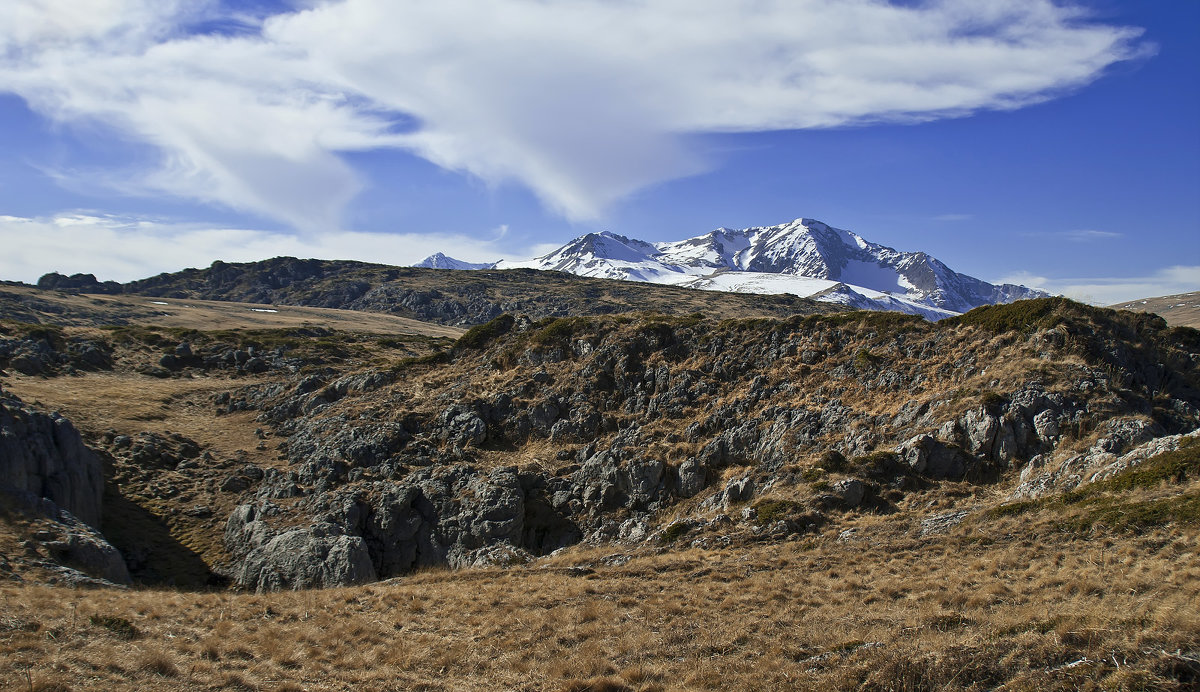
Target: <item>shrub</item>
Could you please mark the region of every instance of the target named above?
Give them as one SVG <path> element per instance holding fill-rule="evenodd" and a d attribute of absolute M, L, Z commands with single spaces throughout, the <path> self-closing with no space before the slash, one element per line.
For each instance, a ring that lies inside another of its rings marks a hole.
<path fill-rule="evenodd" d="M 1007 401 L 1005 397 L 998 393 L 993 391 L 986 391 L 981 398 L 981 406 L 989 413 L 993 415 L 997 415 L 1001 412 Z"/>
<path fill-rule="evenodd" d="M 684 521 L 676 521 L 666 527 L 662 535 L 662 543 L 673 543 L 691 530 L 691 525 Z"/>
<path fill-rule="evenodd" d="M 764 500 L 754 505 L 757 515 L 756 521 L 760 526 L 770 524 L 797 514 L 802 511 L 803 507 L 800 503 L 790 500 L 779 499 L 775 500 Z"/>
<path fill-rule="evenodd" d="M 473 327 L 463 334 L 454 344 L 454 348 L 477 349 L 483 349 L 496 339 L 510 331 L 515 323 L 515 319 L 512 315 L 505 313 L 486 323 Z"/>
<path fill-rule="evenodd" d="M 815 466 L 829 472 L 839 472 L 844 470 L 848 464 L 846 457 L 836 449 L 830 449 L 823 453 Z"/>
<path fill-rule="evenodd" d="M 587 328 L 592 323 L 586 318 L 576 317 L 568 318 L 554 318 L 538 324 L 543 326 L 531 335 L 530 340 L 534 345 L 546 345 L 565 342 L 578 330 Z"/>
<path fill-rule="evenodd" d="M 883 359 L 881 356 L 874 354 L 868 349 L 863 348 L 857 351 L 854 360 L 855 367 L 861 369 L 865 369 L 873 367 L 881 363 Z"/>
<path fill-rule="evenodd" d="M 897 465 L 899 457 L 895 452 L 884 450 L 878 450 L 865 455 L 854 458 L 851 463 L 855 466 L 868 470 L 886 470 Z"/>

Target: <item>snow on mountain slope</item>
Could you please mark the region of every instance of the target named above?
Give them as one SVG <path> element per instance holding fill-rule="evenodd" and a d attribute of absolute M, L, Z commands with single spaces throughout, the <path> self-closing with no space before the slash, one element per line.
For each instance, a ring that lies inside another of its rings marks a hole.
<path fill-rule="evenodd" d="M 438 252 L 413 265 L 415 267 L 441 269 L 466 270 L 472 270 L 489 269 L 494 267 L 495 263 L 471 263 L 449 257 L 441 252 Z"/>
<path fill-rule="evenodd" d="M 860 308 L 907 312 L 938 319 L 984 305 L 1047 295 L 1039 291 L 1009 284 L 998 286 L 958 273 L 923 252 L 904 252 L 868 241 L 856 234 L 810 219 L 798 219 L 786 224 L 737 230 L 723 228 L 681 241 L 651 243 L 606 232 L 585 234 L 547 255 L 523 261 L 500 260 L 494 268 L 530 268 L 561 271 L 587 276 L 687 286 L 703 289 L 753 293 L 790 293 Z"/>

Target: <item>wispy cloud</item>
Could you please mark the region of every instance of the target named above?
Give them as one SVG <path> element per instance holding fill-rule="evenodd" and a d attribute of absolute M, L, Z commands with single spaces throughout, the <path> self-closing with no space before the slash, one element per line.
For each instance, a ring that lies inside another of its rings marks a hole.
<path fill-rule="evenodd" d="M 0 90 L 19 94 L 38 112 L 60 123 L 99 123 L 120 137 L 155 148 L 159 165 L 122 182 L 125 188 L 162 192 L 256 212 L 314 232 L 338 229 L 340 210 L 362 185 L 340 153 L 393 147 L 495 184 L 515 182 L 531 188 L 547 206 L 575 219 L 594 217 L 615 200 L 653 183 L 701 171 L 714 164 L 688 145 L 688 134 L 829 127 L 877 121 L 916 121 L 1025 106 L 1095 80 L 1107 66 L 1153 50 L 1138 39 L 1141 30 L 1092 22 L 1077 5 L 1049 0 L 952 0 L 900 5 L 878 0 L 763 0 L 749 5 L 718 0 L 661 0 L 653 2 L 494 0 L 345 0 L 315 4 L 261 19 L 221 16 L 218 3 L 157 0 L 10 0 L 0 5 Z M 237 20 L 239 32 L 189 36 L 186 27 Z"/>
<path fill-rule="evenodd" d="M 1137 299 L 1182 293 L 1200 290 L 1200 266 L 1177 265 L 1164 268 L 1145 276 L 1120 277 L 1053 278 L 1020 272 L 997 279 L 996 283 L 1015 283 L 1036 288 L 1084 302 L 1100 305 L 1112 305 Z"/>
<path fill-rule="evenodd" d="M 1113 239 L 1123 237 L 1122 233 L 1096 230 L 1075 230 L 1061 233 L 1060 236 L 1075 242 L 1088 242 Z"/>
<path fill-rule="evenodd" d="M 488 262 L 507 257 L 530 257 L 548 251 L 541 245 L 502 244 L 500 235 L 486 241 L 463 234 L 433 232 L 380 234 L 348 231 L 311 235 L 177 223 L 166 220 L 117 217 L 81 212 L 42 218 L 0 216 L 0 275 L 0 279 L 33 282 L 47 272 L 96 274 L 100 279 L 126 281 L 196 266 L 206 266 L 214 260 L 241 262 L 280 256 L 350 259 L 396 265 L 410 265 L 437 251 L 468 261 Z"/>
<path fill-rule="evenodd" d="M 1055 238 L 1079 243 L 1083 243 L 1108 240 L 1124 237 L 1124 234 L 1117 232 L 1097 230 L 1070 230 L 1068 231 L 1034 231 L 1021 233 L 1026 237 L 1049 238 Z"/>

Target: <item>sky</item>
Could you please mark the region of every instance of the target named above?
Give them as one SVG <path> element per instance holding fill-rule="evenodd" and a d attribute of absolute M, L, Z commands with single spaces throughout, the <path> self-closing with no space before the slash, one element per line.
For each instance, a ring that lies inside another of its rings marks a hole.
<path fill-rule="evenodd" d="M 715 229 L 773 225 L 808 216 L 900 250 L 929 252 L 957 271 L 995 282 L 1016 282 L 1102 305 L 1200 288 L 1200 2 L 1169 0 L 304 0 L 289 2 L 194 0 L 4 0 L 0 16 L 0 279 L 32 282 L 51 270 L 125 281 L 220 261 L 249 261 L 283 255 L 412 264 L 437 251 L 468 261 L 529 258 L 588 232 L 606 230 L 648 241 L 678 240 Z"/>

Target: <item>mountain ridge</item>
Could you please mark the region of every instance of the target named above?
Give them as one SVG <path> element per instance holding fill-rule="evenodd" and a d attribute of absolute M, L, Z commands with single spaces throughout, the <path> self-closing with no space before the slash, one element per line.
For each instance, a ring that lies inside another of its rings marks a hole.
<path fill-rule="evenodd" d="M 802 218 L 784 224 L 738 229 L 720 228 L 691 238 L 653 243 L 607 231 L 583 234 L 548 254 L 526 260 L 502 260 L 489 266 L 497 269 L 524 268 L 560 271 L 584 276 L 747 293 L 789 293 L 858 308 L 906 312 L 937 320 L 984 305 L 1047 296 L 1042 291 L 1012 284 L 995 285 L 955 271 L 925 252 L 906 252 L 869 241 L 857 234 L 814 219 Z M 438 253 L 418 265 L 460 268 L 467 264 Z"/>

